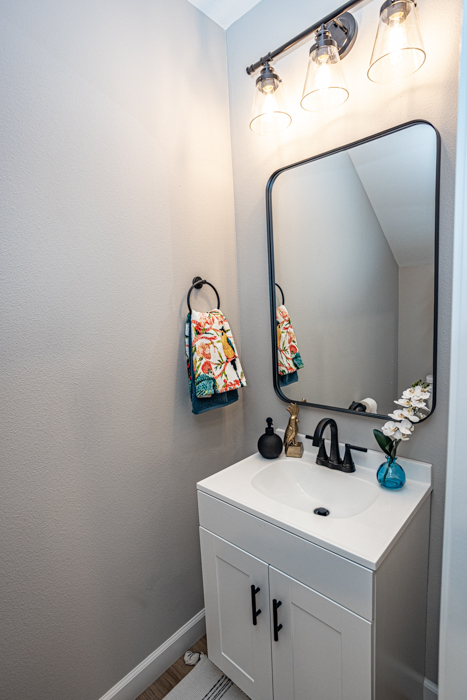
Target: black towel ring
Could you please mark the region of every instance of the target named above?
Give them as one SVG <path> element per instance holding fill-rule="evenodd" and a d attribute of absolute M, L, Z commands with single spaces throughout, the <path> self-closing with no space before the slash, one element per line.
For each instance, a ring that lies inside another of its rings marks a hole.
<path fill-rule="evenodd" d="M 219 295 L 215 287 L 210 283 L 198 276 L 193 279 L 192 284 L 187 295 L 187 303 L 190 314 L 192 310 L 190 303 L 190 299 L 191 293 L 194 289 L 201 289 L 205 284 L 211 287 L 215 291 L 217 298 L 217 308 L 220 309 L 220 302 Z"/>
<path fill-rule="evenodd" d="M 284 293 L 281 287 L 278 283 L 275 283 L 275 286 L 280 290 L 282 297 L 282 305 L 285 305 L 285 300 Z"/>

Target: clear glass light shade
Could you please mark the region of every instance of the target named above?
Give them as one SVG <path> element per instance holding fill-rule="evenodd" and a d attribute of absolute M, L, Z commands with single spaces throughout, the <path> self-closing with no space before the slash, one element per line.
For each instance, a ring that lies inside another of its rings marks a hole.
<path fill-rule="evenodd" d="M 314 49 L 310 54 L 306 78 L 301 103 L 303 109 L 316 112 L 331 109 L 339 106 L 347 100 L 349 95 L 346 84 L 337 47 L 332 45 L 326 45 Z"/>
<path fill-rule="evenodd" d="M 378 26 L 377 34 L 368 72 L 368 78 L 372 81 L 378 83 L 389 83 L 405 78 L 417 71 L 424 64 L 426 56 L 420 30 L 416 6 L 412 0 L 396 0 L 395 2 L 385 3 L 382 8 Z"/>
<path fill-rule="evenodd" d="M 262 135 L 268 135 L 279 132 L 290 126 L 292 119 L 286 107 L 286 102 L 282 85 L 279 80 L 268 78 L 269 79 L 259 81 L 256 85 L 253 107 L 250 123 L 251 130 L 257 134 Z"/>

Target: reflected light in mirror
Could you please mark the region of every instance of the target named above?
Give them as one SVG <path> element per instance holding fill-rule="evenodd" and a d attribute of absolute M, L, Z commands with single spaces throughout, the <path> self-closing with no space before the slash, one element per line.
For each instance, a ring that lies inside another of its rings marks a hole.
<path fill-rule="evenodd" d="M 368 72 L 368 76 L 371 81 L 379 83 L 390 83 L 407 77 L 421 68 L 425 61 L 426 57 L 420 30 L 416 6 L 413 0 L 387 0 L 381 8 L 377 34 Z"/>

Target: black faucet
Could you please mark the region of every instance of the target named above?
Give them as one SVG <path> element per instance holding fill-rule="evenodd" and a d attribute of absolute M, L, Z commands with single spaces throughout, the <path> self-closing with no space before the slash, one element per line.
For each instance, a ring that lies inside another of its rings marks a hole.
<path fill-rule="evenodd" d="M 306 435 L 305 437 L 312 440 L 314 446 L 319 448 L 316 460 L 316 464 L 333 469 L 342 471 L 346 473 L 352 473 L 356 471 L 351 452 L 352 449 L 367 453 L 367 448 L 363 448 L 346 444 L 345 447 L 344 459 L 341 459 L 339 447 L 338 432 L 337 422 L 331 418 L 323 418 L 317 425 L 313 436 Z M 325 445 L 323 434 L 329 424 L 331 432 L 331 446 L 330 455 L 328 456 Z"/>

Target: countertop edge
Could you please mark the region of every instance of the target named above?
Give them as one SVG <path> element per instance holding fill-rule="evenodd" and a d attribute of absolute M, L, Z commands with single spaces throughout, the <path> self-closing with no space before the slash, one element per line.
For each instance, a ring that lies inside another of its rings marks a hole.
<path fill-rule="evenodd" d="M 327 550 L 363 567 L 375 571 L 379 568 L 417 513 L 431 494 L 432 490 L 432 486 L 427 487 L 426 491 L 422 496 L 402 526 L 397 532 L 376 561 L 372 561 L 352 552 L 351 552 L 301 530 L 288 526 L 287 523 L 277 521 L 272 517 L 266 515 L 250 506 L 246 505 L 206 487 L 202 486 L 200 482 L 197 486 L 197 490 L 204 493 L 259 519 L 278 527 L 315 545 Z"/>

